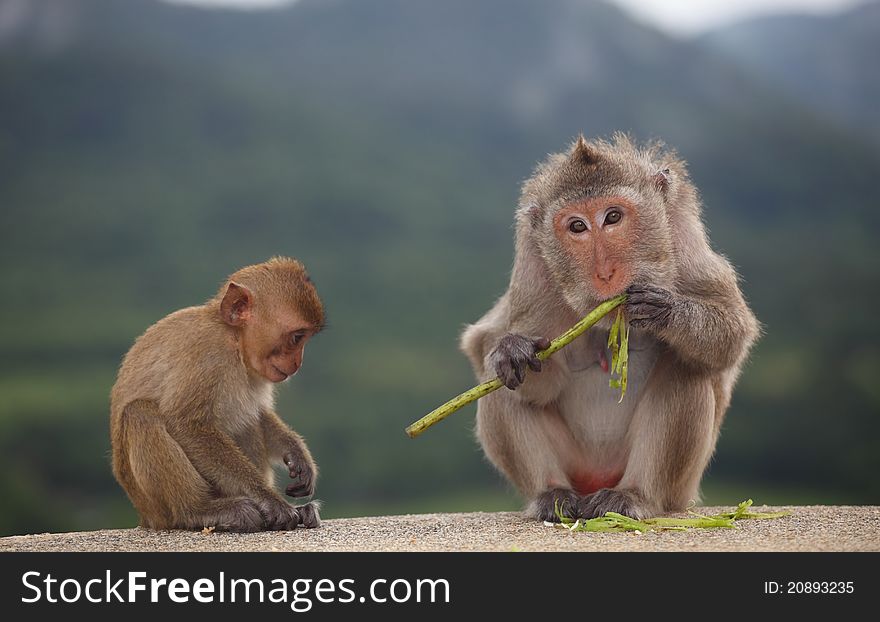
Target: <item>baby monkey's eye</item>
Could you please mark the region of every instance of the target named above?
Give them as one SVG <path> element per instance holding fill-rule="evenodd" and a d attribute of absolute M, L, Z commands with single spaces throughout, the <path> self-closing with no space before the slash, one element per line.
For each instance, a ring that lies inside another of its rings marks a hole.
<path fill-rule="evenodd" d="M 299 344 L 302 340 L 304 336 L 304 333 L 291 333 L 289 338 L 289 342 L 291 346 L 295 346 Z"/>
<path fill-rule="evenodd" d="M 570 222 L 569 226 L 569 230 L 574 233 L 582 233 L 588 229 L 587 224 L 581 219 L 575 219 Z"/>
<path fill-rule="evenodd" d="M 604 222 L 605 225 L 616 224 L 621 220 L 622 216 L 622 212 L 616 208 L 609 211 L 606 215 Z"/>

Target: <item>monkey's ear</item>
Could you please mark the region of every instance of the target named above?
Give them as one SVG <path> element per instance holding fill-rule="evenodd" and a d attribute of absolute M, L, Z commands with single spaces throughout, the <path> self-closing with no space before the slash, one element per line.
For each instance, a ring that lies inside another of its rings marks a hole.
<path fill-rule="evenodd" d="M 220 308 L 221 316 L 224 322 L 231 326 L 240 326 L 246 323 L 250 319 L 253 302 L 253 295 L 248 288 L 234 282 L 230 282 L 221 302 Z"/>
<path fill-rule="evenodd" d="M 528 205 L 524 211 L 528 219 L 531 226 L 536 227 L 540 226 L 543 220 L 543 213 L 539 205 L 533 203 Z"/>
<path fill-rule="evenodd" d="M 668 189 L 670 182 L 670 168 L 666 168 L 659 171 L 652 176 L 652 182 L 656 188 L 665 194 Z"/>
<path fill-rule="evenodd" d="M 589 165 L 595 164 L 598 160 L 597 155 L 588 144 L 582 134 L 580 134 L 576 142 L 571 155 L 571 160 L 580 164 Z"/>

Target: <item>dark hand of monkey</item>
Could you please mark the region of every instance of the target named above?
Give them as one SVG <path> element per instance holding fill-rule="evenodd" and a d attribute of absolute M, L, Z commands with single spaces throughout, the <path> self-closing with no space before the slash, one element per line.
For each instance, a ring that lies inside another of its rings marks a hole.
<path fill-rule="evenodd" d="M 541 371 L 542 363 L 536 356 L 537 352 L 546 349 L 550 344 L 550 340 L 546 338 L 534 338 L 517 334 L 509 333 L 503 337 L 490 355 L 490 364 L 494 371 L 508 389 L 514 390 L 524 382 L 526 367 L 537 372 Z"/>
<path fill-rule="evenodd" d="M 314 492 L 314 470 L 310 462 L 306 460 L 302 453 L 297 451 L 293 451 L 285 454 L 283 459 L 289 470 L 289 475 L 293 482 L 286 487 L 286 495 L 293 497 L 304 497 L 311 496 Z"/>
<path fill-rule="evenodd" d="M 675 294 L 667 290 L 647 285 L 633 285 L 626 290 L 627 298 L 625 305 L 626 320 L 633 326 L 655 331 L 665 329 L 670 323 L 673 309 L 676 303 Z"/>

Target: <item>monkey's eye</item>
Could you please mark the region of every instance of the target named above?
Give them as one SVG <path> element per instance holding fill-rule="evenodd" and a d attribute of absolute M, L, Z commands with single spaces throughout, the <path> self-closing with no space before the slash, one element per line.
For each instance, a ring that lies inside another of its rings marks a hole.
<path fill-rule="evenodd" d="M 568 228 L 573 233 L 582 233 L 588 229 L 587 224 L 581 219 L 576 219 L 571 221 Z"/>
<path fill-rule="evenodd" d="M 291 333 L 289 337 L 289 342 L 290 346 L 296 346 L 301 342 L 305 335 L 302 333 L 296 332 L 298 333 Z"/>
<path fill-rule="evenodd" d="M 604 222 L 605 225 L 616 224 L 621 220 L 622 216 L 622 212 L 616 208 L 609 211 L 606 215 Z"/>

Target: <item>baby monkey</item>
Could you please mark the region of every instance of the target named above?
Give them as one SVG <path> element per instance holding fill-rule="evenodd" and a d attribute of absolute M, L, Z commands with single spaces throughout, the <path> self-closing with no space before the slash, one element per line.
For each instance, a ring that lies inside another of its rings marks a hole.
<path fill-rule="evenodd" d="M 142 526 L 157 529 L 203 529 L 244 532 L 316 527 L 320 524 L 317 503 L 293 507 L 274 490 L 273 462 L 283 461 L 292 480 L 285 493 L 293 497 L 312 496 L 318 468 L 303 440 L 274 413 L 274 387 L 300 370 L 306 342 L 324 326 L 324 309 L 314 286 L 300 261 L 276 257 L 265 263 L 246 267 L 232 274 L 217 295 L 202 305 L 178 310 L 150 327 L 135 343 L 125 357 L 111 394 L 111 434 L 114 474 L 139 513 Z"/>

